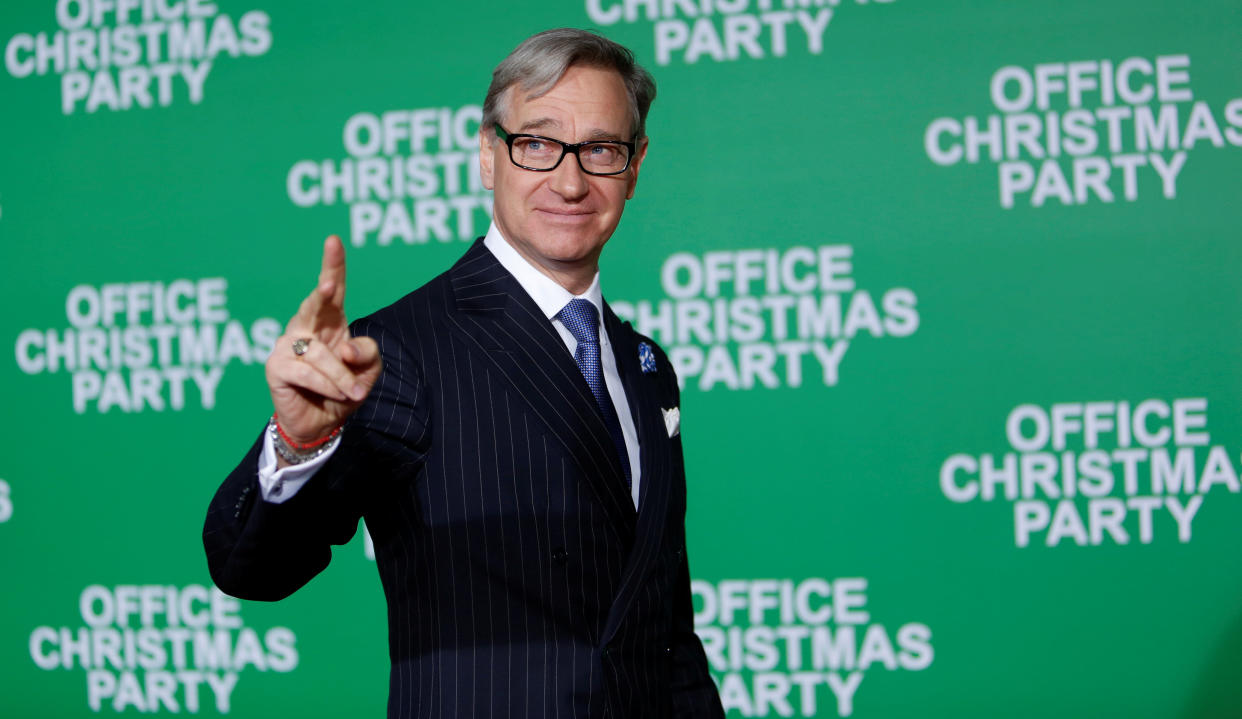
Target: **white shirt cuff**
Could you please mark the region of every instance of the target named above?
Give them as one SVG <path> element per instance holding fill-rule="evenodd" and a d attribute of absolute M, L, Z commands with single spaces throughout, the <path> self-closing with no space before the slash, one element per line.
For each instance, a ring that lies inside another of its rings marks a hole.
<path fill-rule="evenodd" d="M 295 495 L 303 486 L 333 454 L 340 441 L 339 435 L 330 442 L 324 452 L 314 459 L 301 464 L 288 466 L 277 470 L 277 458 L 271 435 L 266 430 L 263 434 L 263 444 L 258 466 L 258 479 L 263 500 L 273 503 L 282 503 Z"/>

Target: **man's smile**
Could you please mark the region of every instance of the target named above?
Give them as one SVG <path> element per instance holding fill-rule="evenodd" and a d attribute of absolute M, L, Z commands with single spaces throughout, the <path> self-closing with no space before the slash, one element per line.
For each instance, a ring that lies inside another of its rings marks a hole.
<path fill-rule="evenodd" d="M 563 221 L 567 222 L 582 221 L 588 219 L 595 214 L 595 210 L 581 209 L 555 208 L 537 208 L 536 211 L 546 218 L 555 221 Z"/>

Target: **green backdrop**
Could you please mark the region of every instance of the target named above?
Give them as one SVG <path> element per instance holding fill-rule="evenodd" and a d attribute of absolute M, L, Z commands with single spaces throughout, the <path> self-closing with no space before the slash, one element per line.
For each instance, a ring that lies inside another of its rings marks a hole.
<path fill-rule="evenodd" d="M 52 0 L 6 4 L 1 12 L 0 137 L 1 335 L 13 352 L 0 366 L 8 409 L 0 421 L 1 715 L 23 717 L 150 712 L 281 716 L 381 715 L 387 688 L 383 595 L 362 532 L 312 584 L 277 605 L 235 601 L 212 590 L 198 534 L 209 497 L 271 413 L 261 366 L 274 338 L 314 281 L 323 236 L 339 232 L 348 246 L 351 317 L 378 308 L 446 268 L 487 225 L 491 197 L 478 186 L 474 133 L 491 68 L 529 32 L 564 25 L 594 28 L 632 48 L 659 83 L 639 190 L 603 257 L 605 297 L 668 350 L 684 381 L 682 425 L 691 502 L 687 525 L 699 629 L 730 716 L 1235 717 L 1242 698 L 1242 539 L 1239 230 L 1242 219 L 1242 7 L 1236 2 L 919 2 L 915 0 L 594 0 L 540 3 L 294 3 L 283 0 Z"/>

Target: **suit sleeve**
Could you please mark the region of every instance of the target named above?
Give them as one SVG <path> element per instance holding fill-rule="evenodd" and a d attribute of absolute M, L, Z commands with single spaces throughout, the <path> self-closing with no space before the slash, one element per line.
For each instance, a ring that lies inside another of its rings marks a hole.
<path fill-rule="evenodd" d="M 671 646 L 671 666 L 670 689 L 672 696 L 673 716 L 679 719 L 723 719 L 724 714 L 717 687 L 708 671 L 708 663 L 701 641 L 694 630 L 692 598 L 688 558 L 688 552 L 682 550 L 674 586 Z M 672 398 L 671 407 L 680 407 L 680 394 L 675 372 L 663 351 L 653 342 L 660 366 L 659 374 L 667 379 L 662 391 L 667 396 Z"/>
<path fill-rule="evenodd" d="M 217 586 L 226 593 L 240 598 L 272 601 L 288 596 L 325 568 L 331 559 L 331 546 L 347 543 L 355 533 L 359 519 L 377 501 L 417 478 L 428 441 L 428 414 L 421 374 L 405 346 L 405 338 L 368 318 L 353 323 L 353 334 L 371 336 L 379 344 L 384 369 L 365 402 L 347 422 L 335 453 L 296 495 L 279 504 L 261 500 L 257 474 L 262 435 L 218 489 L 209 506 L 202 532 L 209 572 Z"/>
<path fill-rule="evenodd" d="M 693 611 L 687 558 L 683 552 L 681 566 L 678 575 L 674 611 L 674 626 L 672 648 L 672 674 L 670 684 L 673 702 L 673 716 L 679 719 L 723 719 L 724 714 L 717 687 L 708 672 L 708 664 L 702 644 L 693 627 Z"/>

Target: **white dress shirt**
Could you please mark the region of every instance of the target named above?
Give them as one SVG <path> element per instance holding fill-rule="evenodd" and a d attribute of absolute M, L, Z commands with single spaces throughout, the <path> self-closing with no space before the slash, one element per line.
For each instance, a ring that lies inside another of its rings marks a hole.
<path fill-rule="evenodd" d="M 640 451 L 635 425 L 616 363 L 616 359 L 603 320 L 603 303 L 598 271 L 587 291 L 576 296 L 537 269 L 518 253 L 501 235 L 496 225 L 492 222 L 483 243 L 506 270 L 511 273 L 557 330 L 572 357 L 578 342 L 557 316 L 568 302 L 576 298 L 586 299 L 595 306 L 600 320 L 599 330 L 601 363 L 607 389 L 616 410 L 627 451 L 632 478 L 631 497 L 637 509 L 640 486 Z M 335 440 L 322 455 L 306 463 L 277 469 L 276 455 L 269 433 L 265 432 L 259 463 L 259 481 L 263 500 L 280 503 L 295 495 L 335 451 L 339 438 Z"/>

